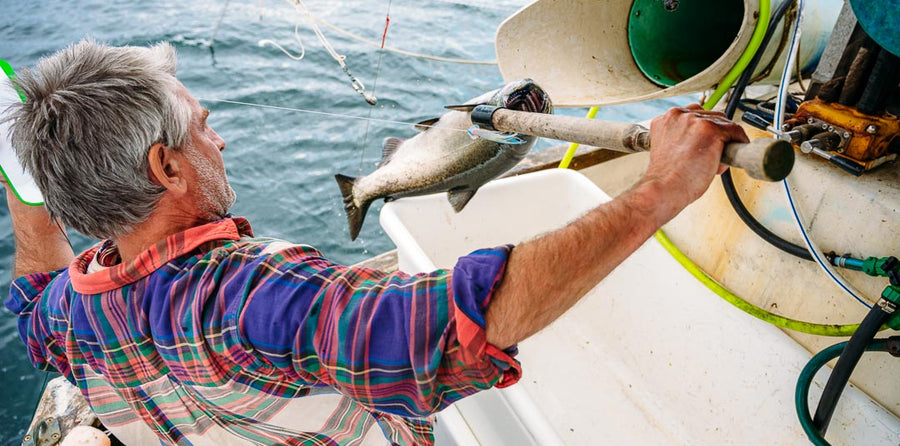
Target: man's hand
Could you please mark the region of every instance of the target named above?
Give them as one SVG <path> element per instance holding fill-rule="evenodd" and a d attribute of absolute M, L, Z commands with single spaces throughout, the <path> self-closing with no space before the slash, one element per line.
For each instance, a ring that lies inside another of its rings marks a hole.
<path fill-rule="evenodd" d="M 642 181 L 659 181 L 661 193 L 665 195 L 660 197 L 675 214 L 702 195 L 707 190 L 715 175 L 724 171 L 726 167 L 719 164 L 725 144 L 729 142 L 749 142 L 749 138 L 739 125 L 727 119 L 723 113 L 704 110 L 698 105 L 692 104 L 683 108 L 672 108 L 667 113 L 652 120 L 651 125 L 651 138 L 650 165 Z"/>
<path fill-rule="evenodd" d="M 16 245 L 15 262 L 13 271 L 14 277 L 39 272 L 53 271 L 68 266 L 74 255 L 64 232 L 64 228 L 60 222 L 52 218 L 44 206 L 33 206 L 22 203 L 9 186 L 4 176 L 0 173 L 0 183 L 6 190 L 7 205 L 9 209 Z"/>

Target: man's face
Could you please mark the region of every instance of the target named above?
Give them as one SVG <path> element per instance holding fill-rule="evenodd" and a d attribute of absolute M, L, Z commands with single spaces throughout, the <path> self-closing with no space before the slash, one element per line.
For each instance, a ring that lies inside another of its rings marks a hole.
<path fill-rule="evenodd" d="M 235 199 L 235 193 L 228 181 L 221 152 L 225 147 L 225 142 L 207 123 L 209 111 L 203 108 L 179 81 L 176 94 L 183 100 L 187 102 L 191 111 L 191 117 L 189 131 L 189 140 L 183 150 L 193 172 L 187 172 L 190 176 L 191 194 L 195 199 L 200 218 L 209 221 L 214 221 L 224 218 Z"/>

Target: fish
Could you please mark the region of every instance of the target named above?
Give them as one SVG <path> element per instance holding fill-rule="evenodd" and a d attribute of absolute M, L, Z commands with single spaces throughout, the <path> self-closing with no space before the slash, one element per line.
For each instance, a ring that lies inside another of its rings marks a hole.
<path fill-rule="evenodd" d="M 348 221 L 351 241 L 357 238 L 371 203 L 380 198 L 390 201 L 399 198 L 445 192 L 454 211 L 458 213 L 465 207 L 481 186 L 509 170 L 522 160 L 533 147 L 538 137 L 529 135 L 495 133 L 494 137 L 489 137 L 484 130 L 473 126 L 469 111 L 478 105 L 490 105 L 521 111 L 552 114 L 553 108 L 549 95 L 531 79 L 523 79 L 506 84 L 501 88 L 481 95 L 461 105 L 447 106 L 450 111 L 437 118 L 423 121 L 414 126 L 421 132 L 406 140 L 391 136 L 384 140 L 381 161 L 373 172 L 368 175 L 356 178 L 339 174 L 335 175 L 342 197 Z"/>

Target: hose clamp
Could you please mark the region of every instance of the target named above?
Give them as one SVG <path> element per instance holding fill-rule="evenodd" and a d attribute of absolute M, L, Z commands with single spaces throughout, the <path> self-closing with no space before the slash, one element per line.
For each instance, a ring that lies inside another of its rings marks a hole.
<path fill-rule="evenodd" d="M 897 310 L 897 305 L 886 298 L 883 293 L 883 298 L 878 300 L 876 304 L 883 311 L 887 314 L 892 314 Z M 887 294 L 887 291 L 884 292 Z"/>

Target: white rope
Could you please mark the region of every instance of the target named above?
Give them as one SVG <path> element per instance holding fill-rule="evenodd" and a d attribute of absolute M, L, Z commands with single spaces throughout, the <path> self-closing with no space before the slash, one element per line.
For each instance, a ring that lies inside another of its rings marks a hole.
<path fill-rule="evenodd" d="M 258 46 L 262 47 L 266 45 L 271 45 L 282 51 L 286 56 L 296 61 L 301 61 L 305 55 L 305 47 L 299 35 L 298 31 L 302 15 L 298 13 L 294 30 L 294 37 L 300 48 L 300 55 L 298 56 L 291 53 L 279 44 L 269 39 L 263 39 L 258 42 Z"/>
<path fill-rule="evenodd" d="M 364 84 L 354 76 L 345 62 L 346 56 L 339 54 L 328 41 L 315 22 L 314 17 L 302 0 L 285 0 L 288 4 L 292 5 L 301 17 L 304 17 L 313 30 L 320 42 L 329 54 L 341 67 L 350 80 L 351 87 L 358 93 L 371 105 L 377 105 L 377 100 L 373 95 L 368 93 Z M 299 37 L 298 29 L 300 21 L 298 16 L 298 20 L 295 25 L 294 33 L 295 39 L 301 47 L 301 52 L 300 56 L 295 56 L 283 47 L 272 40 L 266 39 L 259 41 L 259 46 L 271 45 L 282 51 L 282 52 L 295 61 L 301 60 L 305 54 L 305 48 Z"/>

